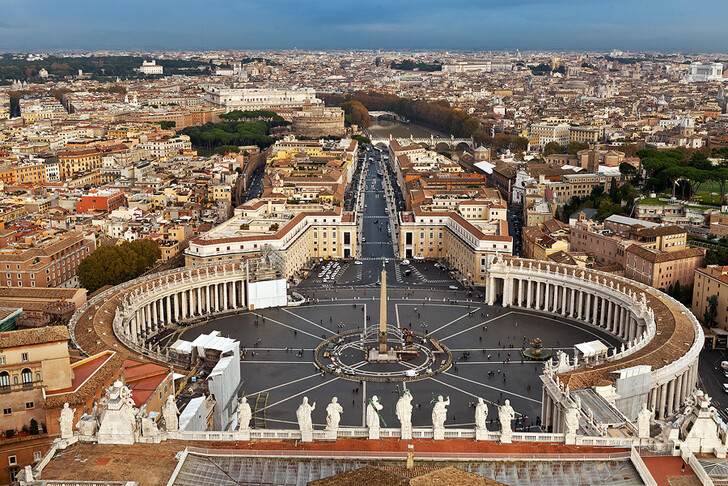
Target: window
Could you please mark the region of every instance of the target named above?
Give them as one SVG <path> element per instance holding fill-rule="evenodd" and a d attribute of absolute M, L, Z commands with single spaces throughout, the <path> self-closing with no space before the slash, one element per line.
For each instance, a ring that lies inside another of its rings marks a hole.
<path fill-rule="evenodd" d="M 22 360 L 23 362 L 27 362 L 28 360 L 28 353 L 22 353 Z"/>
<path fill-rule="evenodd" d="M 4 415 L 10 415 L 12 413 L 12 409 L 10 408 L 4 408 L 3 411 Z"/>
<path fill-rule="evenodd" d="M 39 451 L 34 451 L 33 454 L 33 458 L 34 462 L 40 461 L 42 457 L 42 453 Z"/>
<path fill-rule="evenodd" d="M 25 405 L 26 409 L 33 409 L 34 407 L 34 402 L 26 402 Z"/>
<path fill-rule="evenodd" d="M 24 385 L 31 384 L 32 384 L 33 379 L 33 375 L 31 370 L 27 368 L 23 369 L 21 374 L 22 376 L 22 381 Z"/>
<path fill-rule="evenodd" d="M 0 355 L 0 365 L 4 365 L 6 364 L 5 357 Z"/>
<path fill-rule="evenodd" d="M 0 388 L 10 387 L 10 376 L 8 372 L 2 371 L 4 372 L 0 372 Z"/>
<path fill-rule="evenodd" d="M 8 456 L 9 465 L 16 465 L 17 463 L 17 457 L 14 455 L 10 456 Z"/>

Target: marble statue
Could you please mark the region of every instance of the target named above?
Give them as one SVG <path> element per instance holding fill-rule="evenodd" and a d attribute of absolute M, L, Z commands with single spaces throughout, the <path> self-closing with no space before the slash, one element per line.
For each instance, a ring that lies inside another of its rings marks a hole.
<path fill-rule="evenodd" d="M 442 396 L 440 395 L 434 405 L 432 412 L 433 434 L 433 438 L 436 440 L 440 440 L 444 439 L 444 424 L 447 417 L 447 409 L 446 407 L 450 405 L 450 399 L 444 400 Z"/>
<path fill-rule="evenodd" d="M 637 416 L 637 421 L 638 437 L 641 439 L 650 437 L 650 424 L 653 414 L 647 407 L 646 403 L 642 403 L 642 407 Z"/>
<path fill-rule="evenodd" d="M 483 400 L 482 398 L 478 398 L 478 402 L 475 408 L 475 420 L 476 428 L 481 429 L 485 429 L 488 412 L 487 404 Z"/>
<path fill-rule="evenodd" d="M 315 410 L 315 401 L 311 406 L 308 402 L 308 398 L 304 397 L 301 404 L 296 411 L 296 415 L 299 426 L 302 433 L 312 434 L 313 430 L 311 415 L 312 411 Z"/>
<path fill-rule="evenodd" d="M 160 433 L 158 427 L 156 423 L 152 418 L 147 415 L 141 418 L 141 428 L 142 436 L 151 439 L 155 442 L 161 441 Z"/>
<path fill-rule="evenodd" d="M 326 430 L 334 431 L 338 430 L 341 414 L 343 410 L 342 406 L 338 402 L 338 398 L 333 396 L 331 403 L 327 406 L 326 410 L 327 414 L 327 423 Z"/>
<path fill-rule="evenodd" d="M 179 427 L 178 420 L 178 410 L 176 405 L 175 400 L 173 395 L 169 395 L 165 403 L 162 408 L 162 415 L 164 419 L 165 423 L 165 428 L 167 432 L 177 431 Z"/>
<path fill-rule="evenodd" d="M 366 424 L 369 430 L 369 439 L 379 439 L 380 423 L 379 411 L 384 407 L 380 404 L 379 399 L 376 395 L 373 395 L 369 401 L 366 410 Z"/>
<path fill-rule="evenodd" d="M 510 400 L 506 399 L 503 406 L 500 406 L 498 411 L 501 430 L 501 442 L 506 443 L 511 443 L 512 432 L 511 425 L 511 421 L 515 419 L 515 413 L 513 409 L 510 405 Z"/>
<path fill-rule="evenodd" d="M 447 417 L 447 409 L 446 407 L 450 405 L 450 399 L 444 400 L 442 396 L 440 395 L 435 403 L 433 407 L 432 414 L 432 423 L 435 428 L 444 428 L 444 424 Z"/>
<path fill-rule="evenodd" d="M 241 431 L 248 431 L 250 428 L 250 421 L 252 417 L 252 412 L 251 407 L 247 400 L 247 397 L 243 396 L 240 399 L 238 406 L 238 426 Z"/>
<path fill-rule="evenodd" d="M 404 393 L 399 399 L 396 405 L 395 411 L 398 419 L 401 425 L 401 440 L 412 440 L 412 423 L 411 418 L 413 407 L 411 403 L 413 398 L 409 390 L 405 389 Z"/>
<path fill-rule="evenodd" d="M 75 410 L 77 409 L 71 409 L 67 401 L 64 405 L 59 418 L 61 438 L 64 439 L 69 439 L 73 437 L 73 425 Z"/>
<path fill-rule="evenodd" d="M 565 435 L 574 435 L 577 433 L 579 426 L 579 409 L 575 406 L 570 406 L 567 410 L 564 418 L 565 426 Z"/>

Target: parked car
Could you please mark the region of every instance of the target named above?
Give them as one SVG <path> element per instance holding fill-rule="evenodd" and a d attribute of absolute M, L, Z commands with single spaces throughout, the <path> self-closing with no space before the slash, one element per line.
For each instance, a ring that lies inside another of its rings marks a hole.
<path fill-rule="evenodd" d="M 400 265 L 405 266 L 410 265 L 410 261 L 406 259 L 400 262 Z"/>
<path fill-rule="evenodd" d="M 451 290 L 458 290 L 458 287 L 454 285 L 450 285 L 449 288 Z"/>

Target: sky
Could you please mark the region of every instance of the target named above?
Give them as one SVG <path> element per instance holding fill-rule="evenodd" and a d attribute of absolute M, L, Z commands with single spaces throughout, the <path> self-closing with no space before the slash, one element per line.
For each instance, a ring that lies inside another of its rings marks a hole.
<path fill-rule="evenodd" d="M 728 53 L 728 29 L 724 24 L 728 8 L 728 0 L 363 0 L 355 2 L 348 0 L 127 0 L 122 2 L 105 0 L 0 0 L 0 51 L 95 50 L 198 50 L 221 49 L 261 50 L 294 49 L 335 50 L 344 49 L 513 50 L 626 50 Z"/>

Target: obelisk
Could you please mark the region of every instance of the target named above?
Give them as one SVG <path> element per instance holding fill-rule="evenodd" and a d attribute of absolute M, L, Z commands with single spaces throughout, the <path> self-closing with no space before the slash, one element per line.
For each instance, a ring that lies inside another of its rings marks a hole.
<path fill-rule="evenodd" d="M 379 353 L 380 355 L 388 353 L 387 338 L 387 307 L 386 284 L 386 271 L 383 264 L 380 280 L 381 284 L 380 299 L 380 308 L 379 339 Z"/>

